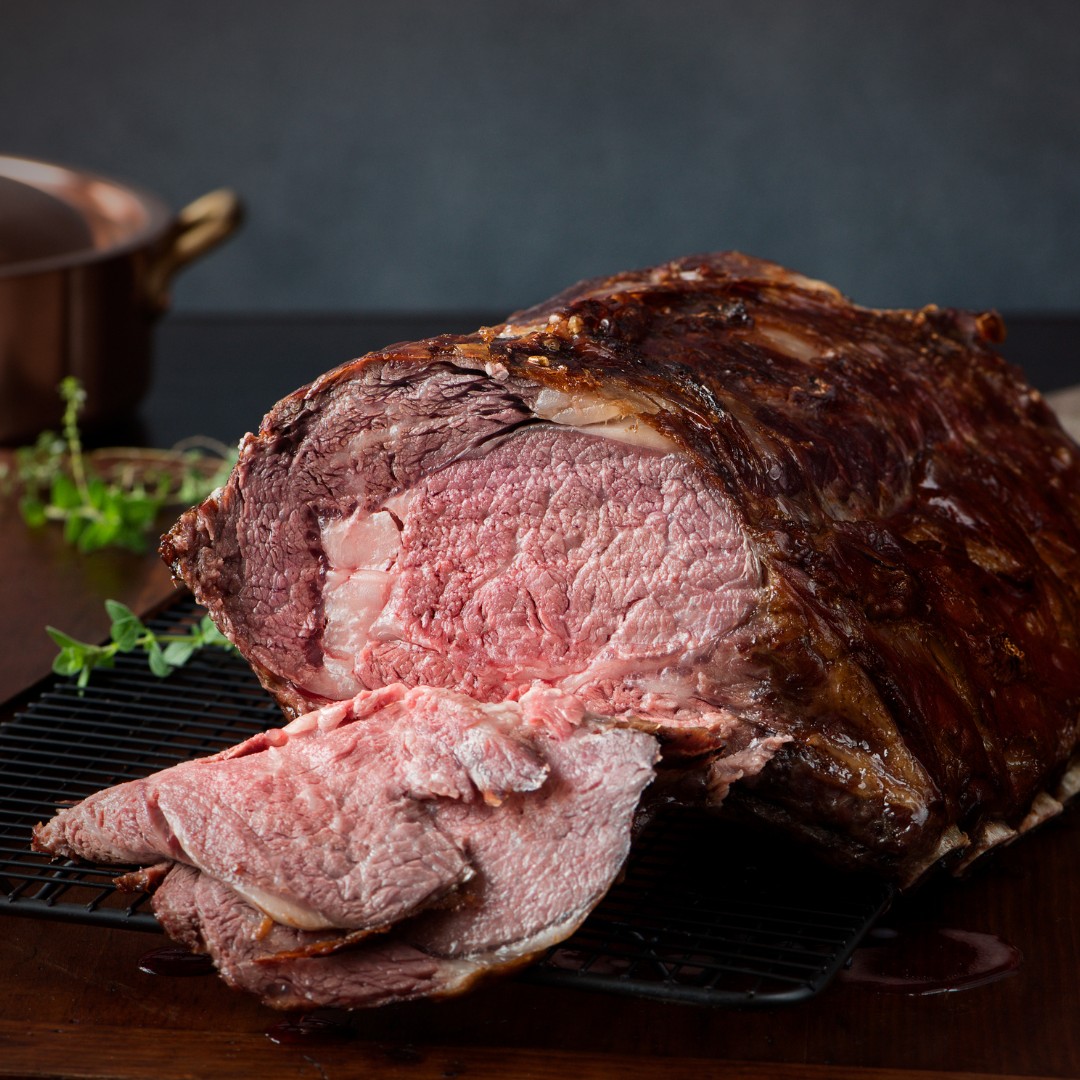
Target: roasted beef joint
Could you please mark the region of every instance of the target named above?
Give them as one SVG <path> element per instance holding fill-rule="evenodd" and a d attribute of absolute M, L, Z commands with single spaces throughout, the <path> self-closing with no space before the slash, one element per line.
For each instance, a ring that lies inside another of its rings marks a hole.
<path fill-rule="evenodd" d="M 35 845 L 52 853 L 147 866 L 158 917 L 175 937 L 211 954 L 225 978 L 276 1005 L 362 1005 L 455 991 L 485 972 L 521 963 L 572 932 L 618 875 L 643 798 L 720 807 L 799 835 L 829 858 L 911 884 L 940 862 L 957 867 L 1055 812 L 1080 783 L 1080 454 L 1036 391 L 993 348 L 1004 332 L 998 317 L 947 310 L 879 311 L 856 307 L 829 286 L 740 254 L 716 254 L 584 283 L 495 327 L 386 348 L 336 369 L 276 405 L 242 447 L 229 484 L 183 516 L 161 544 L 164 557 L 248 660 L 291 722 L 223 753 L 101 792 L 37 829 Z"/>

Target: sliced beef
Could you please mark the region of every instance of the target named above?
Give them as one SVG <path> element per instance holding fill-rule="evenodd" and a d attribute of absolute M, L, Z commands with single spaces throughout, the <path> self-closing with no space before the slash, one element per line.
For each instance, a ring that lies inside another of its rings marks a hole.
<path fill-rule="evenodd" d="M 533 790 L 543 782 L 547 771 L 535 752 L 480 714 L 472 703 L 393 688 L 325 710 L 298 731 L 272 731 L 216 756 L 180 764 L 160 773 L 99 792 L 36 831 L 34 844 L 42 849 L 100 862 L 149 863 L 164 856 L 199 868 L 224 881 L 280 922 L 306 929 L 336 927 L 376 929 L 389 924 L 462 884 L 471 873 L 465 856 L 434 820 L 423 803 L 437 795 L 470 798 L 480 777 L 468 768 L 502 771 L 494 780 L 507 789 Z"/>
<path fill-rule="evenodd" d="M 590 710 L 652 728 L 664 744 L 666 761 L 702 769 L 702 791 L 725 792 L 742 808 L 800 833 L 827 852 L 909 882 L 951 849 L 976 850 L 1027 821 L 1035 799 L 1056 785 L 1076 747 L 1080 712 L 1080 467 L 1077 450 L 1038 395 L 991 347 L 1001 336 L 1000 319 L 949 310 L 875 311 L 854 306 L 830 287 L 758 260 L 727 253 L 585 283 L 494 328 L 385 349 L 337 369 L 278 404 L 245 442 L 229 485 L 182 517 L 161 550 L 291 714 L 394 682 L 450 688 L 496 702 L 534 679 L 577 696 Z"/>
<path fill-rule="evenodd" d="M 153 908 L 164 929 L 174 939 L 195 951 L 209 953 L 223 979 L 231 986 L 254 993 L 276 1008 L 301 1008 L 305 1006 L 359 1007 L 429 995 L 454 986 L 455 966 L 398 940 L 380 935 L 355 948 L 325 956 L 279 960 L 274 958 L 324 940 L 321 936 L 274 923 L 221 882 L 189 867 L 175 866 L 153 897 Z"/>
<path fill-rule="evenodd" d="M 487 705 L 453 692 L 397 685 L 320 710 L 212 757 L 191 761 L 93 795 L 35 830 L 34 845 L 39 850 L 101 862 L 153 864 L 163 857 L 190 865 L 223 882 L 279 923 L 305 930 L 339 928 L 360 932 L 382 929 L 446 896 L 474 877 L 478 850 L 494 865 L 501 857 L 513 864 L 512 879 L 532 880 L 534 853 L 544 847 L 531 834 L 551 826 L 571 854 L 571 835 L 601 819 L 592 790 L 549 823 L 559 798 L 574 803 L 563 789 L 583 769 L 599 787 L 605 770 L 625 783 L 602 797 L 611 800 L 611 828 L 628 833 L 631 814 L 651 774 L 654 740 L 644 733 L 577 727 L 585 714 L 574 700 L 550 690 L 527 691 L 521 701 Z M 532 896 L 530 918 L 546 927 L 569 900 L 558 892 Z M 596 853 L 601 876 L 614 874 L 622 860 L 603 842 Z M 563 762 L 560 777 L 549 783 L 550 756 L 564 754 L 563 742 L 581 761 Z M 510 848 L 497 858 L 500 841 Z"/>
<path fill-rule="evenodd" d="M 655 744 L 650 737 L 628 730 L 578 730 L 568 738 L 540 740 L 551 777 L 536 794 L 510 795 L 502 805 L 457 801 L 441 804 L 437 813 L 448 834 L 467 851 L 476 875 L 455 904 L 439 906 L 395 925 L 389 932 L 362 939 L 298 930 L 270 920 L 219 880 L 184 866 L 173 871 L 153 897 L 154 910 L 168 933 L 188 946 L 209 953 L 229 984 L 254 992 L 278 1009 L 322 1005 L 356 1007 L 462 990 L 479 977 L 519 965 L 572 933 L 606 892 L 628 853 L 631 821 L 643 788 L 651 778 Z"/>

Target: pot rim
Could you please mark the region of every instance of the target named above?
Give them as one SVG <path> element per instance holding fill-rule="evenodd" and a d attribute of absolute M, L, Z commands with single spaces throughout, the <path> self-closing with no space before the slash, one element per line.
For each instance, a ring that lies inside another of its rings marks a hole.
<path fill-rule="evenodd" d="M 0 155 L 0 175 L 38 190 L 78 213 L 93 233 L 95 223 L 124 231 L 123 237 L 70 252 L 0 265 L 0 280 L 75 269 L 129 254 L 149 246 L 166 232 L 174 219 L 173 213 L 161 198 L 139 187 L 95 172 L 19 155 Z M 142 221 L 132 221 L 128 232 L 119 212 L 121 208 L 129 214 L 141 215 Z"/>

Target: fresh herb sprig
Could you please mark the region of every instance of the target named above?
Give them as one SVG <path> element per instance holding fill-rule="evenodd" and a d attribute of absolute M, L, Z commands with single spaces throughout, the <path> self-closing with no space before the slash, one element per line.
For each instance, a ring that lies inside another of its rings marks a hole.
<path fill-rule="evenodd" d="M 52 670 L 60 676 L 76 676 L 79 689 L 86 687 L 94 668 L 113 668 L 118 653 L 131 653 L 141 649 L 146 653 L 150 670 L 155 676 L 164 677 L 185 664 L 199 649 L 213 647 L 230 650 L 235 648 L 206 615 L 185 634 L 155 634 L 126 605 L 110 599 L 104 602 L 111 621 L 111 638 L 108 644 L 98 645 L 80 641 L 53 627 L 46 627 L 47 633 L 60 650 L 53 662 Z"/>
<path fill-rule="evenodd" d="M 19 509 L 28 526 L 39 527 L 51 522 L 63 523 L 64 539 L 84 553 L 112 546 L 140 552 L 146 551 L 155 520 L 166 505 L 195 503 L 225 482 L 236 456 L 223 446 L 212 460 L 200 451 L 126 449 L 85 453 L 77 419 L 86 402 L 86 393 L 78 379 L 69 375 L 61 381 L 59 391 L 64 403 L 61 433 L 44 432 L 32 446 L 20 448 L 15 455 L 15 480 L 21 493 Z M 103 471 L 98 456 L 121 460 L 121 466 Z"/>

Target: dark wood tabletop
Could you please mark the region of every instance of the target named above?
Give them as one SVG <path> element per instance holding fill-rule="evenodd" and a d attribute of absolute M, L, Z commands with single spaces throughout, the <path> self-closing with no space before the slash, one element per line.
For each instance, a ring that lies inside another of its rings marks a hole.
<path fill-rule="evenodd" d="M 908 981 L 899 991 L 857 978 L 866 956 L 811 1002 L 762 1010 L 736 1010 L 667 1003 L 505 980 L 445 1002 L 420 1002 L 353 1014 L 345 1027 L 283 1045 L 266 1034 L 281 1017 L 214 978 L 150 975 L 139 970 L 140 957 L 164 943 L 149 934 L 10 916 L 0 922 L 0 1076 L 55 1077 L 444 1077 L 645 1077 L 912 1078 L 924 1076 L 1080 1077 L 1080 810 L 1075 806 L 960 880 L 935 879 L 896 903 L 868 949 L 891 948 Z M 161 328 L 156 383 L 137 424 L 114 440 L 163 445 L 197 432 L 233 443 L 280 396 L 338 362 L 394 340 L 472 327 L 490 319 L 458 315 L 451 318 L 176 318 Z M 107 552 L 77 556 L 51 530 L 29 531 L 10 511 L 0 514 L 0 543 L 5 567 L 0 586 L 0 723 L 41 690 L 54 649 L 41 630 L 49 622 L 85 639 L 103 639 L 108 631 L 102 601 L 112 596 L 145 613 L 167 600 L 173 587 L 156 557 Z M 1005 349 L 1044 391 L 1080 383 L 1080 318 L 1012 318 L 1013 340 Z M 982 985 L 928 994 L 909 993 L 918 977 L 948 967 L 943 931 L 1017 951 L 1006 975 Z M 722 861 L 723 851 L 708 851 L 701 858 Z"/>

